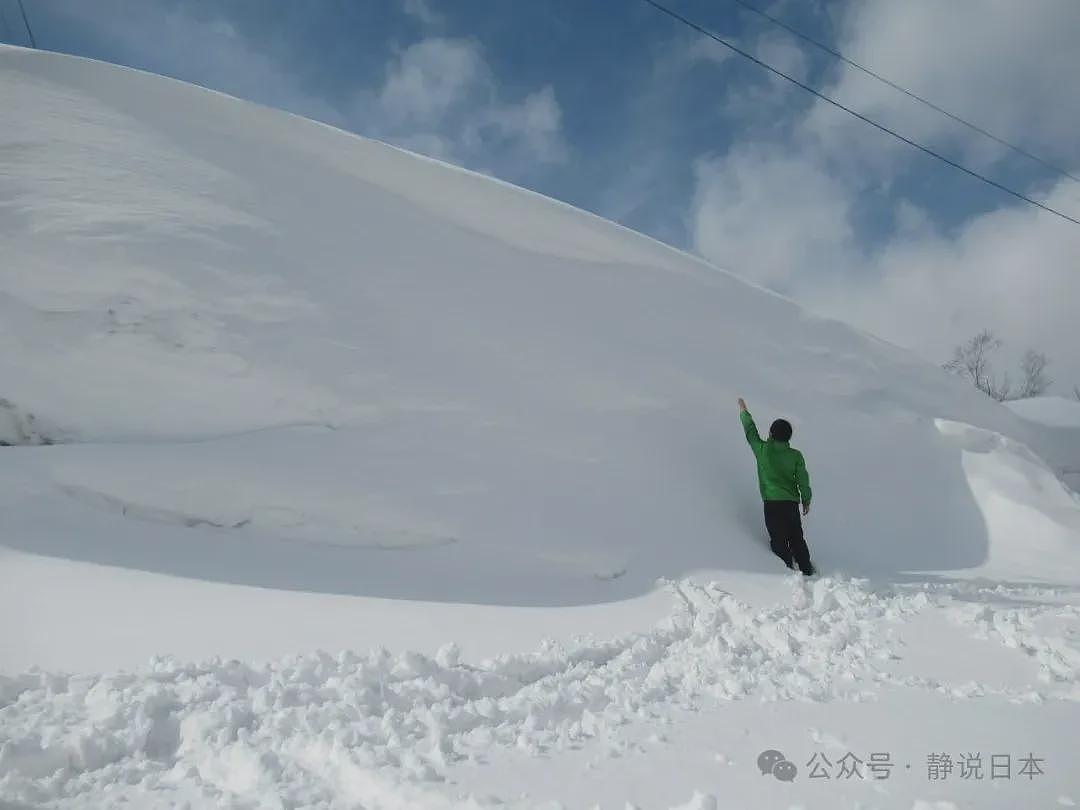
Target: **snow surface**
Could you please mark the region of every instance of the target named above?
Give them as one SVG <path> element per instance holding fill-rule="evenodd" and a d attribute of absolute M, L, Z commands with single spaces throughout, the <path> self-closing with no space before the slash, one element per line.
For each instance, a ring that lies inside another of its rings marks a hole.
<path fill-rule="evenodd" d="M 1075 492 L 1080 493 L 1080 401 L 1053 396 L 1047 396 L 1007 402 L 1006 407 L 1038 428 L 1028 442 L 1060 477 L 1063 482 Z"/>
<path fill-rule="evenodd" d="M 1068 807 L 1080 801 L 1073 750 L 1080 697 L 1080 499 L 1065 487 L 1054 435 L 904 352 L 649 239 L 535 194 L 298 118 L 170 80 L 85 60 L 0 47 L 0 441 L 0 507 L 0 806 L 7 807 L 807 807 Z M 815 486 L 807 537 L 823 576 L 811 582 L 784 572 L 765 543 L 753 466 L 733 405 L 745 395 L 763 430 L 775 415 L 792 419 Z M 809 780 L 809 758 L 890 751 L 898 769 L 890 779 Z M 983 755 L 985 779 L 929 779 L 927 754 Z M 1043 774 L 991 780 L 990 754 L 1041 757 Z M 761 774 L 755 759 L 764 749 L 783 749 L 800 771 L 792 783 Z"/>
<path fill-rule="evenodd" d="M 1080 400 L 1073 399 L 1057 396 L 1044 396 L 1011 401 L 1005 403 L 1008 408 L 1018 415 L 1027 420 L 1050 427 L 1061 428 L 1075 428 L 1080 429 Z"/>

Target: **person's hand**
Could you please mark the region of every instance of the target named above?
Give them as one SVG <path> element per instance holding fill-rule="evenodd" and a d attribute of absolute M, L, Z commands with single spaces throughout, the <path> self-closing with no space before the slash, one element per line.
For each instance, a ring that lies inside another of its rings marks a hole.
<path fill-rule="evenodd" d="M 747 411 L 748 409 L 745 400 L 742 398 L 738 398 L 738 404 L 741 411 Z"/>
<path fill-rule="evenodd" d="M 807 503 L 803 503 L 802 506 L 802 513 L 805 517 L 808 513 L 811 506 Z"/>

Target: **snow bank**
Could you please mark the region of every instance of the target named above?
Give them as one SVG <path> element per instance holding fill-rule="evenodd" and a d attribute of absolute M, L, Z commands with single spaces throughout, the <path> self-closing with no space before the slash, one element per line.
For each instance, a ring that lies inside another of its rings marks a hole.
<path fill-rule="evenodd" d="M 861 575 L 976 568 L 988 558 L 988 536 L 955 449 L 942 443 L 933 419 L 952 419 L 1006 433 L 1023 431 L 1022 423 L 935 368 L 840 323 L 811 317 L 794 304 L 675 250 L 554 201 L 318 124 L 159 77 L 52 54 L 7 49 L 0 54 L 0 104 L 15 112 L 0 134 L 0 164 L 6 195 L 0 289 L 0 334 L 15 350 L 0 355 L 1 396 L 84 444 L 0 458 L 13 530 L 3 542 L 23 552 L 162 575 L 318 593 L 532 606 L 595 604 L 647 594 L 657 579 L 704 571 L 775 572 L 775 561 L 764 546 L 753 468 L 732 404 L 747 396 L 763 428 L 778 414 L 793 419 L 819 495 L 810 522 L 813 551 L 822 567 Z M 882 519 L 902 500 L 908 508 L 904 524 Z"/>
<path fill-rule="evenodd" d="M 972 493 L 982 512 L 990 538 L 990 557 L 983 567 L 984 573 L 1013 578 L 1038 577 L 1056 564 L 1068 571 L 1080 549 L 1080 495 L 1070 492 L 1047 465 L 1027 447 L 996 433 L 967 425 L 941 420 L 938 427 L 944 437 L 962 450 L 962 461 Z"/>
<path fill-rule="evenodd" d="M 175 578 L 234 587 L 241 638 L 264 637 L 251 588 L 321 596 L 542 608 L 608 604 L 650 594 L 657 579 L 699 574 L 747 594 L 747 576 L 778 573 L 764 539 L 753 465 L 732 404 L 745 395 L 763 429 L 775 415 L 792 419 L 817 492 L 807 531 L 818 567 L 863 576 L 977 571 L 998 553 L 990 544 L 1018 543 L 1009 515 L 977 501 L 962 446 L 943 437 L 935 420 L 969 424 L 1024 442 L 1030 426 L 937 369 L 840 323 L 811 317 L 793 303 L 659 243 L 542 197 L 330 128 L 173 81 L 83 60 L 11 48 L 0 52 L 0 104 L 15 112 L 0 133 L 5 258 L 0 273 L 0 373 L 13 431 L 32 440 L 28 417 L 70 443 L 0 453 L 7 563 L 0 572 L 4 609 L 34 612 L 36 624 L 10 639 L 11 654 L 23 662 L 50 637 L 71 668 L 98 664 L 118 608 L 155 590 L 177 594 Z M 112 662 L 132 665 L 124 650 L 159 649 L 156 626 L 189 626 L 183 649 L 220 635 L 214 612 L 183 606 L 209 597 L 202 589 L 155 606 L 160 624 L 124 621 Z M 87 610 L 72 622 L 47 604 L 57 575 Z M 1053 581 L 1076 562 L 1058 557 L 1029 575 Z M 420 646 L 412 623 L 386 622 L 403 646 Z M 41 555 L 72 565 L 42 581 Z M 340 647 L 352 646 L 351 621 L 341 625 Z"/>

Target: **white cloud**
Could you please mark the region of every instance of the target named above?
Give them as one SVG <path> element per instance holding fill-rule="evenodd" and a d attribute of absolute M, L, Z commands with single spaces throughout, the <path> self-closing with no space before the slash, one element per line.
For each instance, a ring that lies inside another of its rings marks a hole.
<path fill-rule="evenodd" d="M 469 39 L 429 37 L 406 48 L 388 63 L 384 84 L 372 95 L 367 91 L 361 93 L 355 108 L 360 131 L 430 155 L 476 167 L 490 168 L 496 175 L 523 176 L 535 165 L 559 162 L 565 157 L 566 149 L 561 126 L 561 110 L 552 87 L 545 86 L 514 102 L 503 99 L 494 75 L 478 43 Z"/>
<path fill-rule="evenodd" d="M 777 148 L 744 144 L 735 148 L 720 159 L 700 161 L 697 171 L 697 194 L 693 206 L 695 249 L 716 263 L 765 284 L 780 288 L 790 287 L 798 273 L 807 273 L 817 278 L 841 264 L 849 264 L 855 237 L 850 221 L 851 193 L 822 165 L 806 155 Z"/>
<path fill-rule="evenodd" d="M 378 94 L 379 107 L 388 127 L 416 124 L 426 126 L 439 121 L 454 107 L 468 100 L 470 95 L 479 90 L 484 95 L 490 95 L 490 74 L 477 45 L 471 41 L 439 38 L 428 38 L 410 46 L 391 62 L 386 80 Z"/>
<path fill-rule="evenodd" d="M 1076 32 L 1080 30 L 1080 4 L 1072 0 L 1041 0 L 1036 4 L 1019 4 L 1011 0 L 904 0 L 867 0 L 849 5 L 841 23 L 840 50 L 851 58 L 946 109 L 1036 153 L 1073 166 L 1080 164 L 1080 143 L 1074 135 L 1080 126 L 1080 94 L 1070 91 L 1068 82 L 1080 72 L 1080 49 L 1076 45 Z M 986 165 L 1004 154 L 1003 148 L 852 68 L 840 65 L 829 93 L 856 109 L 901 129 L 906 135 L 941 146 L 961 148 L 964 159 Z M 839 152 L 857 150 L 886 172 L 895 170 L 895 152 L 906 154 L 907 147 L 865 131 L 865 125 L 820 102 L 804 123 L 806 130 Z"/>
<path fill-rule="evenodd" d="M 1009 344 L 1004 363 L 1031 346 L 1051 355 L 1053 375 L 1067 391 L 1080 380 L 1080 227 L 1002 197 L 999 208 L 947 229 L 938 225 L 930 213 L 897 195 L 881 195 L 883 188 L 914 166 L 926 170 L 923 159 L 840 112 L 818 103 L 805 113 L 789 114 L 771 144 L 737 142 L 725 155 L 700 162 L 692 214 L 695 248 L 713 262 L 795 296 L 817 310 L 851 322 L 936 360 L 945 359 L 953 345 L 983 328 L 994 328 Z M 1080 51 L 1071 40 L 1080 26 L 1080 4 L 1055 0 L 1023 8 L 1005 0 L 907 1 L 867 0 L 851 5 L 843 20 L 841 49 L 859 61 L 1036 152 L 1075 167 L 1080 160 L 1080 96 L 1062 90 L 1064 77 L 1080 75 Z M 848 70 L 841 70 L 827 92 L 932 144 L 962 149 L 964 158 L 987 164 L 1001 157 L 1000 148 L 979 143 L 979 137 Z M 885 239 L 861 240 L 857 224 L 870 188 L 881 205 L 892 208 L 893 228 Z M 1080 186 L 1063 178 L 1047 195 L 1049 205 L 1080 213 Z"/>
<path fill-rule="evenodd" d="M 496 138 L 520 145 L 524 157 L 531 157 L 541 162 L 559 162 L 565 157 L 565 148 L 561 133 L 561 111 L 552 86 L 547 86 L 531 94 L 518 103 L 492 106 L 477 116 L 478 124 L 474 131 L 482 141 L 485 131 L 493 133 Z"/>
<path fill-rule="evenodd" d="M 1031 207 L 1012 205 L 972 218 L 955 232 L 943 233 L 925 211 L 904 200 L 896 206 L 896 227 L 890 239 L 871 251 L 861 244 L 852 223 L 859 192 L 829 168 L 820 154 L 777 147 L 740 146 L 721 159 L 700 163 L 694 213 L 695 249 L 715 263 L 771 287 L 785 291 L 820 313 L 846 320 L 888 340 L 911 348 L 932 360 L 946 360 L 952 346 L 983 328 L 992 328 L 1009 343 L 1001 359 L 1014 363 L 1022 350 L 1031 347 L 1047 352 L 1053 360 L 1052 374 L 1068 391 L 1080 378 L 1080 228 Z M 1064 178 L 1047 198 L 1051 206 L 1080 209 L 1080 187 Z"/>
<path fill-rule="evenodd" d="M 911 347 L 931 358 L 946 359 L 951 346 L 984 328 L 992 328 L 1009 343 L 1003 358 L 1014 363 L 1022 351 L 1031 346 L 1049 354 L 1053 362 L 1051 372 L 1068 390 L 1080 381 L 1080 276 L 1076 259 L 1080 254 L 1080 229 L 1029 207 L 1012 206 L 971 219 L 957 234 L 947 237 L 923 230 L 912 234 L 900 234 L 874 255 L 864 270 L 864 281 L 855 274 L 843 282 L 810 287 L 804 297 L 816 309 L 854 322 L 883 337 Z M 1063 205 L 1080 202 L 1064 180 L 1050 196 L 1051 204 Z"/>
<path fill-rule="evenodd" d="M 681 70 L 699 63 L 707 63 L 718 65 L 727 61 L 734 53 L 710 37 L 701 35 L 695 37 L 688 43 L 681 39 L 674 40 L 667 49 L 661 53 L 653 64 L 658 73 L 668 73 Z"/>
<path fill-rule="evenodd" d="M 904 200 L 896 207 L 893 237 L 874 249 L 867 249 L 857 240 L 852 220 L 859 194 L 811 151 L 787 152 L 785 147 L 742 146 L 720 159 L 698 164 L 698 193 L 693 209 L 696 250 L 719 265 L 796 297 L 814 310 L 854 324 L 936 361 L 946 360 L 952 346 L 984 328 L 993 328 L 1008 344 L 1001 361 L 1013 364 L 1027 347 L 1049 353 L 1053 362 L 1051 372 L 1067 392 L 1080 378 L 1080 228 L 1028 206 L 1011 205 L 971 219 L 956 232 L 941 233 L 927 212 Z M 1080 208 L 1080 188 L 1064 178 L 1048 197 L 1049 205 Z"/>
<path fill-rule="evenodd" d="M 806 81 L 808 74 L 808 60 L 804 51 L 792 42 L 791 38 L 775 32 L 767 32 L 758 38 L 753 50 L 758 58 L 780 71 L 800 81 Z M 784 80 L 776 77 L 775 81 L 783 82 Z"/>
<path fill-rule="evenodd" d="M 402 7 L 404 12 L 409 16 L 415 19 L 425 26 L 435 26 L 443 23 L 443 15 L 435 11 L 428 0 L 404 0 Z"/>

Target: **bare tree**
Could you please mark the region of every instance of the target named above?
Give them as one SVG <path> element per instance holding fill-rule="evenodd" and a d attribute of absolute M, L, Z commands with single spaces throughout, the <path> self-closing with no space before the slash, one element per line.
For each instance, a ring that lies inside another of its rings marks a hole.
<path fill-rule="evenodd" d="M 992 369 L 991 357 L 1003 344 L 991 330 L 987 329 L 980 332 L 971 339 L 955 348 L 952 359 L 942 366 L 945 370 L 968 378 L 974 386 L 997 401 L 1003 401 L 1035 397 L 1046 393 L 1053 381 L 1046 373 L 1050 362 L 1046 355 L 1031 348 L 1024 355 L 1020 365 L 1021 379 L 1019 386 L 1013 388 L 1008 373 L 1004 373 L 999 381 Z M 1076 386 L 1073 392 L 1080 401 L 1080 386 Z"/>
<path fill-rule="evenodd" d="M 989 357 L 1002 346 L 1002 341 L 995 336 L 992 330 L 985 329 L 966 342 L 955 348 L 953 358 L 942 366 L 948 371 L 967 377 L 975 387 L 999 401 L 1009 398 L 1010 388 L 1007 374 L 999 384 L 993 374 Z"/>
<path fill-rule="evenodd" d="M 1080 400 L 1080 386 L 1074 386 L 1073 391 L 1075 397 L 1079 402 Z"/>
<path fill-rule="evenodd" d="M 1029 349 L 1025 354 L 1021 362 L 1021 369 L 1023 377 L 1019 388 L 1015 394 L 1015 399 L 1020 399 L 1040 396 L 1048 390 L 1053 380 L 1047 376 L 1046 371 L 1049 361 L 1045 354 Z"/>
<path fill-rule="evenodd" d="M 1002 375 L 1002 379 L 1000 383 L 996 382 L 992 377 L 988 379 L 985 391 L 990 397 L 999 402 L 1003 402 L 1018 398 L 1014 394 L 1010 383 L 1008 374 L 1007 372 Z"/>
<path fill-rule="evenodd" d="M 5 398 L 0 398 L 0 446 L 37 445 L 48 445 L 65 440 L 58 430 L 44 429 L 36 416 L 20 408 Z"/>

